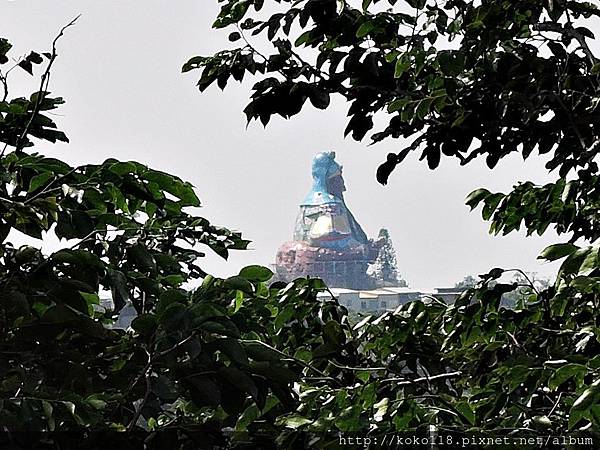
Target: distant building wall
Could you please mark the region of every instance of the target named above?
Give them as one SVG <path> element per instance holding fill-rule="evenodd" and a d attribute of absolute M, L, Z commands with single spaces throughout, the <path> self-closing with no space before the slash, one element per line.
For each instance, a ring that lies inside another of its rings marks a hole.
<path fill-rule="evenodd" d="M 374 313 L 378 314 L 388 311 L 393 311 L 399 306 L 403 305 L 412 301 L 418 301 L 423 300 L 429 297 L 435 297 L 443 301 L 448 304 L 452 304 L 464 292 L 460 289 L 454 288 L 438 288 L 431 290 L 418 290 L 405 287 L 386 287 L 384 288 L 369 290 L 358 290 L 334 288 L 330 289 L 340 304 L 352 311 L 366 313 Z M 318 295 L 322 298 L 331 298 L 330 293 L 324 292 Z"/>

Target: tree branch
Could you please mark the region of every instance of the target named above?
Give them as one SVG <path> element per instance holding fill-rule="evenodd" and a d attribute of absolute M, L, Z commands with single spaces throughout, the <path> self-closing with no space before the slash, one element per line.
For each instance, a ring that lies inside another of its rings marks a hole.
<path fill-rule="evenodd" d="M 134 414 L 126 429 L 127 431 L 131 431 L 137 422 L 140 416 L 141 412 L 147 401 L 151 390 L 151 384 L 150 379 L 152 363 L 153 358 L 150 353 L 146 351 L 148 358 L 148 362 L 144 368 L 144 371 L 140 375 L 145 377 L 146 385 L 144 395 L 140 403 L 136 406 Z M 140 377 L 139 375 L 138 377 L 132 385 L 132 388 L 136 384 Z"/>
<path fill-rule="evenodd" d="M 414 383 L 428 382 L 440 379 L 447 379 L 456 378 L 462 376 L 462 371 L 456 371 L 454 372 L 445 373 L 432 376 L 426 376 L 414 379 L 400 378 L 391 378 L 382 380 L 381 382 L 394 382 L 398 386 L 416 384 Z"/>
<path fill-rule="evenodd" d="M 560 24 L 552 22 L 541 22 L 543 23 L 534 24 L 532 28 L 536 31 L 544 31 L 555 32 L 562 35 L 566 35 L 571 37 L 577 40 L 586 56 L 592 64 L 595 64 L 597 60 L 593 53 L 591 51 L 585 39 L 585 36 L 575 29 L 571 28 L 563 28 Z"/>
<path fill-rule="evenodd" d="M 253 343 L 261 345 L 281 355 L 286 359 L 292 360 L 305 367 L 313 371 L 318 374 L 325 379 L 336 382 L 338 385 L 340 382 L 334 378 L 327 375 L 323 372 L 300 359 L 285 353 L 259 340 L 241 340 L 241 342 L 248 343 Z"/>
<path fill-rule="evenodd" d="M 540 292 L 539 291 L 535 286 L 533 282 L 529 277 L 523 270 L 516 268 L 514 269 L 504 269 L 504 272 L 517 272 L 521 274 L 527 281 L 528 282 L 530 287 L 534 290 L 537 295 L 539 296 Z"/>
<path fill-rule="evenodd" d="M 29 120 L 15 144 L 16 151 L 21 150 L 24 146 L 24 142 L 28 134 L 32 124 L 39 111 L 41 104 L 47 93 L 50 77 L 50 72 L 53 64 L 57 56 L 56 47 L 57 42 L 63 35 L 66 29 L 74 25 L 75 23 L 81 15 L 77 15 L 73 20 L 63 27 L 55 38 L 52 43 L 52 49 L 48 64 L 44 72 L 41 77 L 40 85 L 32 112 Z M 6 145 L 0 154 L 1 158 L 4 154 L 6 149 Z"/>

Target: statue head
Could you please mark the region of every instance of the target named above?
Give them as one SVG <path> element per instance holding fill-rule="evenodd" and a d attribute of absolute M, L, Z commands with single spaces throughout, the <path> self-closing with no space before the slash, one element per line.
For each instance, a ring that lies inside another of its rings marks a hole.
<path fill-rule="evenodd" d="M 313 158 L 312 167 L 312 175 L 316 186 L 318 186 L 323 189 L 328 193 L 336 197 L 341 198 L 345 190 L 345 186 L 342 174 L 342 166 L 335 161 L 335 152 L 320 152 Z"/>

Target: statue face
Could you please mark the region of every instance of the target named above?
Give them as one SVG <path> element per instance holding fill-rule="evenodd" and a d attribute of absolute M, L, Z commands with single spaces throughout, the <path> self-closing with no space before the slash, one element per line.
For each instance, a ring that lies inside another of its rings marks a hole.
<path fill-rule="evenodd" d="M 327 188 L 328 192 L 335 196 L 340 198 L 343 196 L 343 192 L 346 190 L 344 180 L 342 176 L 341 169 L 327 180 Z"/>

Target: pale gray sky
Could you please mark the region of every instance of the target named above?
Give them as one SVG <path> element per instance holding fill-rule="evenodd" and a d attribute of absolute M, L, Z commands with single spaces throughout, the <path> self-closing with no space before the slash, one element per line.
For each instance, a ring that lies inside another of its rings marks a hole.
<path fill-rule="evenodd" d="M 440 168 L 432 172 L 413 155 L 395 171 L 385 188 L 375 181 L 375 170 L 388 152 L 403 149 L 403 140 L 387 141 L 372 147 L 343 138 L 346 111 L 343 102 L 337 101 L 325 112 L 310 107 L 289 122 L 275 117 L 266 129 L 256 122 L 247 127 L 242 111 L 247 101 L 251 85 L 232 84 L 222 93 L 216 86 L 201 95 L 194 86 L 199 73 L 180 74 L 181 65 L 192 55 L 207 55 L 228 45 L 227 32 L 210 29 L 218 9 L 216 0 L 103 0 L 28 0 L 16 1 L 0 0 L 1 35 L 13 41 L 15 54 L 47 50 L 58 30 L 81 12 L 82 16 L 75 27 L 69 29 L 59 44 L 59 55 L 52 74 L 51 90 L 67 100 L 56 120 L 72 141 L 67 145 L 41 144 L 36 151 L 74 163 L 99 162 L 110 157 L 135 160 L 175 174 L 195 184 L 204 206 L 200 213 L 215 223 L 239 230 L 253 242 L 251 251 L 233 253 L 227 263 L 212 255 L 203 262 L 204 269 L 221 277 L 235 273 L 246 264 L 271 264 L 278 246 L 291 238 L 298 205 L 311 185 L 310 166 L 312 156 L 319 151 L 334 150 L 345 171 L 347 204 L 368 234 L 375 238 L 381 226 L 389 229 L 396 248 L 400 272 L 410 285 L 418 288 L 451 285 L 466 275 L 486 272 L 493 267 L 520 267 L 543 276 L 553 274 L 557 265 L 542 264 L 535 258 L 545 246 L 558 241 L 552 232 L 541 238 L 514 234 L 504 237 L 490 237 L 478 211 L 470 213 L 463 200 L 472 189 L 508 190 L 519 179 L 542 183 L 552 180 L 543 167 L 543 160 L 533 157 L 525 162 L 517 155 L 505 159 L 491 172 L 481 160 L 462 168 L 453 160 L 444 160 Z M 12 81 L 15 93 L 32 92 L 36 85 L 25 74 L 17 74 Z"/>

